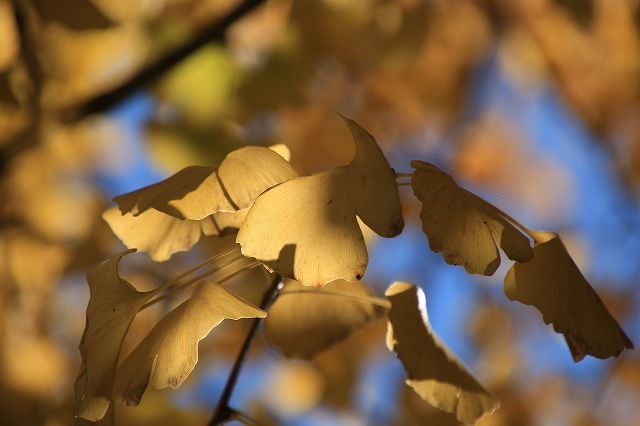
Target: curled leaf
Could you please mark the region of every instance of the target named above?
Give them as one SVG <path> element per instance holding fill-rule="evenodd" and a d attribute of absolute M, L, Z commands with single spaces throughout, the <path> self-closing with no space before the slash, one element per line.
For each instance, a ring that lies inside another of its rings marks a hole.
<path fill-rule="evenodd" d="M 87 275 L 90 291 L 90 298 L 87 310 L 86 327 L 79 347 L 82 358 L 82 367 L 75 386 L 76 396 L 74 409 L 76 416 L 95 421 L 103 417 L 109 405 L 111 398 L 120 351 L 125 334 L 138 311 L 153 296 L 155 292 L 139 292 L 129 283 L 119 277 L 118 263 L 124 255 L 135 250 L 129 250 L 105 261 L 89 271 Z"/>
<path fill-rule="evenodd" d="M 148 209 L 136 216 L 129 213 L 123 214 L 115 207 L 105 210 L 102 216 L 112 230 L 127 247 L 147 252 L 154 261 L 162 262 L 167 260 L 176 252 L 188 250 L 200 240 L 201 234 L 212 236 L 224 235 L 228 229 L 238 229 L 247 212 L 247 208 L 233 213 L 221 212 L 215 213 L 200 220 L 178 219 L 160 212 L 154 209 Z"/>
<path fill-rule="evenodd" d="M 329 283 L 322 289 L 304 286 L 294 281 L 287 282 L 276 301 L 269 310 L 269 314 L 265 322 L 265 335 L 268 342 L 279 349 L 288 357 L 310 359 L 322 351 L 345 338 L 353 331 L 372 321 L 377 317 L 375 307 L 370 303 L 357 299 L 357 297 L 367 298 L 370 294 L 361 282 L 351 283 L 340 280 Z"/>
<path fill-rule="evenodd" d="M 408 283 L 395 282 L 386 290 L 386 295 L 392 305 L 388 313 L 389 320 L 388 324 L 387 343 L 388 348 L 397 354 L 407 373 L 408 378 L 406 382 L 428 403 L 445 412 L 454 413 L 457 419 L 468 424 L 473 424 L 499 407 L 499 402 L 493 395 L 482 387 L 432 330 L 427 316 L 425 297 L 421 289 Z"/>
<path fill-rule="evenodd" d="M 124 361 L 118 370 L 113 395 L 114 401 L 135 406 L 139 403 L 149 383 L 158 390 L 170 386 L 176 389 L 196 366 L 198 358 L 198 342 L 208 335 L 210 331 L 225 319 L 264 318 L 266 313 L 234 295 L 219 285 L 211 282 L 203 281 L 197 285 L 191 297 L 164 317 Z"/>
<path fill-rule="evenodd" d="M 617 356 L 626 348 L 634 348 L 633 344 L 607 309 L 598 295 L 586 280 L 567 251 L 558 234 L 539 233 L 548 235 L 547 240 L 533 247 L 534 258 L 530 262 L 514 264 L 507 274 L 504 281 L 504 291 L 509 299 L 536 307 L 542 313 L 545 324 L 552 323 L 556 332 L 564 334 L 575 361 L 580 361 L 587 355 L 603 359 L 613 356 Z"/>
<path fill-rule="evenodd" d="M 340 279 L 355 281 L 363 277 L 368 263 L 368 256 L 362 232 L 356 220 L 356 215 L 375 232 L 384 237 L 392 237 L 401 233 L 404 223 L 394 173 L 373 137 L 353 121 L 345 119 L 356 143 L 356 154 L 350 165 L 336 168 L 310 176 L 289 180 L 263 193 L 252 206 L 238 233 L 237 242 L 241 245 L 243 254 L 258 259 L 284 277 L 295 279 L 305 285 L 321 287 L 331 281 Z M 291 251 L 282 249 L 291 246 Z"/>
<path fill-rule="evenodd" d="M 445 262 L 454 265 L 462 265 L 467 272 L 491 276 L 500 264 L 500 257 L 496 243 L 497 242 L 509 258 L 521 262 L 528 262 L 533 256 L 529 239 L 523 234 L 496 208 L 481 198 L 457 185 L 452 177 L 427 162 L 415 160 L 410 163 L 415 169 L 411 180 L 411 184 L 414 194 L 422 203 L 421 218 L 423 232 L 427 235 L 430 248 L 435 252 L 442 252 Z"/>
<path fill-rule="evenodd" d="M 272 149 L 254 146 L 248 146 L 233 151 L 226 156 L 217 170 L 211 167 L 197 166 L 188 167 L 160 182 L 114 198 L 123 214 L 130 213 L 136 216 L 151 208 L 180 219 L 200 220 L 216 212 L 232 212 L 249 207 L 258 195 L 267 189 L 297 176 L 297 174 L 286 160 Z M 278 151 L 282 150 L 282 146 L 277 146 Z"/>

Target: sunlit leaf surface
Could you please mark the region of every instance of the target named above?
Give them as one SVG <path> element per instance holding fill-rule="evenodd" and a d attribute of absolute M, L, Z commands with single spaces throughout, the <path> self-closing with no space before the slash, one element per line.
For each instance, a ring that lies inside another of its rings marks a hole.
<path fill-rule="evenodd" d="M 264 147 L 248 146 L 229 153 L 222 162 L 217 170 L 213 167 L 197 166 L 188 167 L 160 182 L 114 198 L 122 212 L 137 215 L 151 208 L 180 219 L 200 220 L 216 212 L 232 212 L 249 207 L 260 193 L 273 186 L 298 176 L 285 159 L 273 150 Z"/>
<path fill-rule="evenodd" d="M 575 361 L 579 361 L 588 355 L 603 359 L 613 356 L 617 356 L 626 348 L 634 348 L 633 344 L 605 306 L 600 298 L 584 277 L 567 251 L 558 234 L 551 234 L 549 239 L 533 247 L 534 257 L 532 261 L 525 263 L 515 263 L 506 275 L 504 282 L 504 291 L 509 299 L 536 307 L 542 313 L 545 324 L 551 323 L 557 332 L 564 334 Z"/>
<path fill-rule="evenodd" d="M 203 280 L 195 289 L 191 297 L 164 317 L 138 346 L 123 362 L 119 368 L 115 383 L 114 400 L 129 405 L 138 405 L 149 383 L 159 390 L 168 386 L 177 388 L 194 368 L 198 360 L 198 342 L 208 335 L 211 330 L 226 319 L 261 318 L 265 317 L 266 313 L 231 293 L 218 284 Z"/>
<path fill-rule="evenodd" d="M 94 421 L 103 417 L 107 410 L 113 389 L 115 375 L 122 342 L 131 323 L 142 306 L 153 296 L 153 292 L 140 293 L 131 284 L 119 277 L 118 270 L 118 262 L 129 251 L 110 258 L 89 271 L 87 275 L 90 291 L 90 298 L 87 310 L 85 331 L 79 348 L 82 356 L 82 368 L 76 383 L 76 394 L 75 415 Z"/>
<path fill-rule="evenodd" d="M 364 276 L 368 258 L 363 236 L 356 219 L 356 214 L 375 232 L 384 237 L 393 237 L 401 232 L 404 224 L 394 173 L 373 137 L 353 121 L 345 119 L 356 144 L 356 154 L 350 165 L 331 169 L 311 176 L 296 178 L 270 189 L 260 196 L 250 210 L 240 229 L 237 240 L 246 256 L 255 257 L 285 277 L 292 278 L 306 285 L 321 287 L 327 283 L 339 279 L 355 281 Z"/>
<path fill-rule="evenodd" d="M 467 272 L 485 275 L 492 275 L 501 263 L 496 241 L 510 259 L 525 262 L 533 258 L 529 239 L 516 228 L 494 207 L 476 195 L 458 186 L 451 177 L 431 164 L 426 162 L 416 160 L 411 162 L 411 166 L 415 168 L 411 181 L 414 194 L 422 203 L 421 217 L 423 231 L 427 235 L 430 248 L 435 252 L 442 252 L 445 261 L 450 264 L 463 266 Z"/>
<path fill-rule="evenodd" d="M 238 229 L 246 214 L 246 209 L 231 213 L 223 212 L 215 213 L 200 220 L 178 219 L 153 209 L 148 209 L 136 216 L 129 213 L 123 214 L 117 208 L 113 207 L 105 211 L 102 216 L 114 232 L 128 248 L 135 248 L 141 251 L 148 252 L 152 259 L 159 262 L 168 260 L 174 253 L 188 250 L 201 239 L 201 233 L 210 236 L 218 236 L 230 229 Z"/>
<path fill-rule="evenodd" d="M 419 287 L 403 282 L 395 282 L 386 290 L 386 295 L 392 305 L 388 313 L 389 320 L 387 338 L 387 347 L 397 354 L 407 373 L 407 382 L 425 401 L 445 412 L 454 413 L 457 419 L 468 424 L 474 423 L 498 408 L 499 402 L 493 395 L 482 387 L 432 330 L 428 319 L 424 293 Z"/>

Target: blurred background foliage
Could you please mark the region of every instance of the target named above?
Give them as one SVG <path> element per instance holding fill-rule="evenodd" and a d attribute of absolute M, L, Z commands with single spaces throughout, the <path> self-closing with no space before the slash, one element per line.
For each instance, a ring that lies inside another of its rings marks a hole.
<path fill-rule="evenodd" d="M 84 325 L 88 293 L 85 270 L 124 248 L 99 216 L 114 196 L 156 181 L 190 164 L 215 165 L 231 150 L 245 144 L 286 143 L 292 150 L 292 165 L 304 175 L 349 162 L 354 147 L 338 113 L 355 119 L 376 137 L 397 172 L 410 172 L 409 160 L 419 158 L 434 163 L 529 226 L 562 232 L 574 258 L 636 345 L 640 340 L 640 36 L 640 9 L 637 0 L 267 0 L 233 20 L 222 36 L 188 47 L 193 40 L 215 27 L 240 3 L 235 0 L 0 0 L 0 270 L 0 423 L 8 425 L 72 425 L 73 383 L 81 361 L 77 349 Z M 501 272 L 490 278 L 470 277 L 430 252 L 417 220 L 420 205 L 407 188 L 401 189 L 408 226 L 395 240 L 371 239 L 370 267 L 365 280 L 380 294 L 392 280 L 409 280 L 424 287 L 434 328 L 488 388 L 499 395 L 503 407 L 481 422 L 485 425 L 640 425 L 640 359 L 633 350 L 607 361 L 587 360 L 575 365 L 562 341 L 533 308 L 508 302 L 502 291 Z M 262 424 L 347 425 L 381 425 L 456 424 L 452 417 L 433 410 L 405 385 L 401 366 L 383 345 L 385 323 L 383 318 L 309 362 L 284 360 L 262 340 L 256 340 L 233 402 Z M 219 327 L 200 346 L 200 364 L 179 390 L 149 391 L 139 408 L 116 408 L 116 425 L 203 424 L 211 413 L 248 326 L 241 321 Z M 122 262 L 126 277 L 140 289 L 152 288 L 234 240 L 204 240 L 188 253 L 180 253 L 164 264 L 153 264 L 144 253 Z M 172 304 L 149 310 L 133 324 L 131 340 L 139 339 Z M 262 288 L 254 288 L 250 274 L 234 284 L 242 296 L 257 303 Z M 118 93 L 117 102 L 102 95 Z"/>

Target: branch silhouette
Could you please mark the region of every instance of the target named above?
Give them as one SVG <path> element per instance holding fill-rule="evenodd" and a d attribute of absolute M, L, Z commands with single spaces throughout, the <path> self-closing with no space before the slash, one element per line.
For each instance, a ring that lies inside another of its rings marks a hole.
<path fill-rule="evenodd" d="M 178 63 L 206 44 L 215 41 L 224 41 L 226 31 L 231 25 L 262 4 L 266 0 L 245 0 L 221 19 L 204 28 L 192 39 L 185 44 L 177 47 L 143 69 L 122 84 L 83 103 L 63 113 L 63 118 L 67 121 L 77 121 L 89 115 L 102 112 L 116 105 L 138 90 L 153 82 Z"/>
<path fill-rule="evenodd" d="M 214 412 L 213 416 L 208 425 L 213 426 L 220 425 L 237 417 L 244 417 L 241 413 L 229 406 L 229 402 L 236 385 L 238 377 L 251 344 L 259 328 L 261 322 L 261 318 L 255 318 L 241 349 L 225 385 L 225 387 Z M 282 277 L 276 273 L 274 275 L 270 285 L 264 294 L 260 305 L 260 309 L 267 311 L 277 298 L 282 287 Z"/>

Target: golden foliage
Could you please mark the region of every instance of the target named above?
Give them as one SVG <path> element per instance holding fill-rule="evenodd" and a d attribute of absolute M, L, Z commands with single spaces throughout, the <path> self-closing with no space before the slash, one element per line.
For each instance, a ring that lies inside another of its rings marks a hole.
<path fill-rule="evenodd" d="M 504 277 L 504 291 L 508 298 L 526 304 L 535 306 L 542 314 L 545 323 L 552 323 L 556 331 L 564 335 L 575 361 L 580 361 L 587 355 L 602 358 L 617 356 L 626 348 L 632 349 L 634 345 L 609 312 L 598 295 L 586 280 L 568 253 L 558 234 L 549 233 L 544 240 L 535 246 L 533 260 L 526 263 L 516 262 Z"/>
<path fill-rule="evenodd" d="M 356 220 L 356 214 L 375 232 L 384 237 L 392 237 L 401 233 L 404 223 L 394 173 L 372 136 L 353 121 L 345 119 L 356 143 L 356 154 L 350 165 L 339 167 L 314 175 L 290 180 L 262 194 L 251 208 L 238 233 L 237 240 L 246 256 L 255 257 L 284 277 L 294 279 L 305 285 L 321 287 L 329 282 L 340 279 L 355 281 L 361 279 L 364 275 L 368 259 L 363 235 Z"/>
<path fill-rule="evenodd" d="M 387 338 L 387 347 L 397 354 L 407 373 L 407 382 L 421 397 L 432 405 L 446 412 L 454 413 L 457 419 L 468 424 L 473 424 L 500 407 L 497 398 L 482 387 L 457 358 L 432 331 L 427 317 L 425 296 L 421 289 L 408 283 L 395 282 L 387 290 L 385 294 L 392 304 L 388 314 L 389 318 Z"/>
<path fill-rule="evenodd" d="M 452 178 L 431 164 L 416 160 L 410 163 L 415 169 L 411 182 L 414 193 L 423 205 L 420 216 L 424 233 L 428 236 L 430 248 L 435 252 L 442 252 L 445 261 L 450 264 L 464 266 L 466 272 L 492 276 L 500 264 L 500 258 L 496 244 L 496 241 L 510 259 L 526 263 L 533 257 L 529 239 L 518 230 L 503 213 L 476 195 L 458 186 Z"/>

